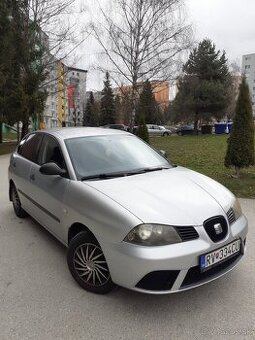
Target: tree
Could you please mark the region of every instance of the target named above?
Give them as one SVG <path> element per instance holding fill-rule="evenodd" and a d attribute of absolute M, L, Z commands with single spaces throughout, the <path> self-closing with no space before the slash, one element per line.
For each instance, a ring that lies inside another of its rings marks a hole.
<path fill-rule="evenodd" d="M 144 115 L 141 115 L 139 118 L 138 129 L 137 127 L 136 135 L 142 139 L 146 142 L 149 143 L 149 137 L 148 130 L 146 124 Z"/>
<path fill-rule="evenodd" d="M 225 166 L 228 167 L 234 166 L 236 171 L 236 176 L 239 177 L 240 169 L 254 165 L 254 126 L 251 100 L 248 86 L 245 79 L 244 77 L 240 86 L 240 90 L 236 106 L 236 110 L 233 124 L 233 128 L 230 136 L 228 140 L 228 144 L 225 159 Z"/>
<path fill-rule="evenodd" d="M 114 122 L 115 114 L 114 101 L 114 97 L 110 81 L 109 74 L 107 71 L 106 74 L 104 84 L 104 89 L 103 87 L 101 102 L 100 115 L 99 122 L 100 120 L 100 125 L 113 124 Z"/>
<path fill-rule="evenodd" d="M 11 124 L 15 122 L 17 117 L 21 114 L 21 108 L 24 97 L 24 92 L 20 82 L 20 68 L 18 63 L 19 55 L 18 51 L 21 41 L 19 31 L 15 29 L 20 21 L 18 17 L 14 23 L 12 15 L 17 5 L 15 0 L 12 5 L 9 2 L 1 0 L 0 3 L 0 126 L 0 144 L 2 141 L 2 129 L 1 127 L 3 122 L 11 123 Z"/>
<path fill-rule="evenodd" d="M 99 43 L 107 57 L 112 67 L 111 73 L 120 78 L 120 81 L 124 80 L 130 83 L 132 88 L 131 98 L 132 104 L 132 111 L 129 118 L 131 129 L 136 115 L 137 87 L 138 82 L 154 78 L 166 80 L 174 74 L 180 65 L 180 57 L 181 53 L 191 46 L 191 31 L 190 26 L 186 25 L 181 12 L 183 4 L 181 0 L 163 0 L 157 1 L 153 0 L 149 1 L 141 0 L 114 0 L 114 6 L 116 9 L 116 16 L 112 13 L 108 14 L 101 8 L 104 23 L 101 19 L 99 29 L 93 22 L 91 25 L 92 31 L 94 36 Z"/>
<path fill-rule="evenodd" d="M 230 76 L 228 71 L 227 60 L 225 56 L 225 52 L 216 51 L 215 46 L 209 39 L 204 39 L 191 53 L 187 62 L 183 68 L 184 74 L 179 80 L 178 88 L 179 90 L 175 100 L 174 107 L 176 112 L 181 116 L 192 118 L 194 122 L 194 128 L 197 130 L 198 121 L 201 119 L 207 122 L 213 117 L 218 119 L 224 116 L 229 100 L 229 96 Z"/>
<path fill-rule="evenodd" d="M 146 123 L 155 124 L 157 123 L 157 112 L 158 112 L 157 108 L 157 104 L 152 90 L 151 83 L 147 80 L 144 84 L 143 89 L 141 93 L 138 101 L 137 110 L 137 120 L 139 123 L 141 115 L 145 115 L 144 116 Z"/>
<path fill-rule="evenodd" d="M 0 89 L 0 102 L 3 103 L 1 117 L 5 116 L 6 121 L 12 124 L 17 121 L 22 121 L 22 135 L 27 133 L 30 118 L 37 118 L 44 109 L 44 105 L 47 95 L 45 82 L 49 69 L 52 65 L 53 58 L 51 53 L 59 55 L 62 48 L 67 39 L 70 38 L 70 27 L 63 25 L 63 16 L 74 0 L 0 0 L 0 22 L 5 23 L 5 26 L 0 24 L 0 46 L 2 40 L 9 53 L 6 53 L 6 49 L 0 49 L 0 57 L 1 65 L 5 65 L 4 67 L 5 81 L 0 83 L 5 84 L 5 88 Z M 10 67 L 5 67 L 9 63 Z"/>
<path fill-rule="evenodd" d="M 83 120 L 83 126 L 98 126 L 99 124 L 99 109 L 97 103 L 94 98 L 93 92 L 91 91 L 85 108 Z"/>

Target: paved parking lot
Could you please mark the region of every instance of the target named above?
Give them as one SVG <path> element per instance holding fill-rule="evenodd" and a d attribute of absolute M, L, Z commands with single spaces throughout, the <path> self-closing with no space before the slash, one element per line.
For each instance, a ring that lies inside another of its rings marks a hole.
<path fill-rule="evenodd" d="M 66 265 L 65 248 L 33 220 L 28 218 L 22 220 L 15 217 L 8 196 L 7 170 L 9 156 L 0 156 L 0 340 L 17 339 L 21 340 L 38 339 L 48 340 L 59 339 L 98 339 L 140 339 L 168 339 L 255 339 L 255 204 L 253 200 L 241 200 L 241 204 L 249 221 L 248 250 L 240 266 L 219 280 L 199 288 L 177 294 L 156 296 L 141 294 L 123 289 L 119 289 L 108 295 L 100 296 L 83 291 L 73 280 Z"/>

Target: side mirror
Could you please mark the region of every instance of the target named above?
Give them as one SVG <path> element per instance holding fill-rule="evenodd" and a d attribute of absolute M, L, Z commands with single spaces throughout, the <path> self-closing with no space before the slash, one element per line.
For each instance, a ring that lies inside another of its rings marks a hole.
<path fill-rule="evenodd" d="M 165 158 L 167 158 L 167 154 L 165 150 L 159 150 L 159 153 Z"/>
<path fill-rule="evenodd" d="M 66 170 L 60 168 L 57 164 L 53 162 L 49 162 L 42 165 L 39 170 L 40 172 L 41 173 L 45 175 L 55 175 L 64 176 L 62 175 L 66 174 Z"/>

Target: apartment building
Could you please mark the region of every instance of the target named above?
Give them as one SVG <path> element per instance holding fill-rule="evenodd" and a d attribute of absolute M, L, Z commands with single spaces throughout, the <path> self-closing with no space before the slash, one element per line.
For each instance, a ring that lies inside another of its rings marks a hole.
<path fill-rule="evenodd" d="M 253 115 L 255 118 L 255 53 L 251 54 L 243 55 L 242 60 L 242 72 L 245 76 L 249 87 L 252 103 Z"/>
<path fill-rule="evenodd" d="M 83 111 L 85 107 L 86 93 L 87 71 L 79 68 L 69 67 L 62 62 L 52 57 L 51 57 L 48 68 L 48 76 L 45 82 L 45 88 L 48 94 L 43 114 L 41 116 L 40 128 L 49 128 L 65 126 L 81 126 L 83 119 Z"/>

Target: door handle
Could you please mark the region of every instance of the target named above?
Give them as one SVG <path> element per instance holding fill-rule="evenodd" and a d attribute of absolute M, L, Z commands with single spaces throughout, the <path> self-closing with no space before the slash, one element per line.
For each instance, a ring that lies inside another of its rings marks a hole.
<path fill-rule="evenodd" d="M 35 175 L 33 174 L 31 175 L 30 176 L 30 180 L 34 181 L 35 179 Z"/>

